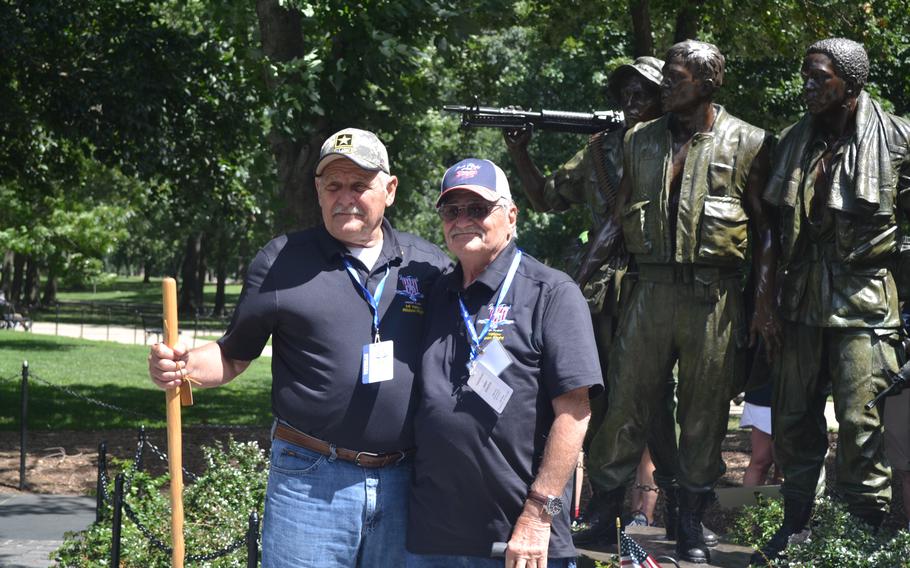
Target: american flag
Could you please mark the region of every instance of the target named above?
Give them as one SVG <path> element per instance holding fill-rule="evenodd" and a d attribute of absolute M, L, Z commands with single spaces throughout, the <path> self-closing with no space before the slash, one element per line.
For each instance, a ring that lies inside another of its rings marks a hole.
<path fill-rule="evenodd" d="M 621 539 L 621 545 L 620 554 L 621 560 L 620 564 L 622 567 L 641 568 L 661 568 L 660 564 L 637 543 L 623 531 L 620 533 Z"/>

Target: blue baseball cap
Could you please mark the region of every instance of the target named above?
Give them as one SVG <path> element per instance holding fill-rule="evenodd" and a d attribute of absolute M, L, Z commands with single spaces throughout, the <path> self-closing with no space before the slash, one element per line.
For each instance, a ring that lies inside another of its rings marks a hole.
<path fill-rule="evenodd" d="M 494 202 L 502 198 L 511 201 L 511 194 L 508 181 L 502 169 L 491 161 L 483 159 L 469 158 L 459 162 L 447 169 L 441 184 L 441 192 L 436 202 L 437 208 L 447 193 L 457 190 L 465 190 L 473 192 L 488 201 Z"/>

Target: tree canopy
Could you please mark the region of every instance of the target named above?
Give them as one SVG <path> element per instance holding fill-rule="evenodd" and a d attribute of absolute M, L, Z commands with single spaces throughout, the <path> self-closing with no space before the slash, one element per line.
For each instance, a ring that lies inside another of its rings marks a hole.
<path fill-rule="evenodd" d="M 796 119 L 802 112 L 798 67 L 807 44 L 824 37 L 845 36 L 864 42 L 873 64 L 868 90 L 899 115 L 910 111 L 910 17 L 902 1 L 772 0 L 744 3 L 727 0 L 540 1 L 536 0 L 258 0 L 254 3 L 201 0 L 30 2 L 0 2 L 0 254 L 3 260 L 0 289 L 19 305 L 53 301 L 58 279 L 76 285 L 111 270 L 180 274 L 182 309 L 202 309 L 201 282 L 211 274 L 220 282 L 240 275 L 251 255 L 273 234 L 320 223 L 312 182 L 321 141 L 339 128 L 355 126 L 376 131 L 387 144 L 401 190 L 389 215 L 395 225 L 441 242 L 432 204 L 444 167 L 468 155 L 488 157 L 513 173 L 500 133 L 491 130 L 459 131 L 457 118 L 440 113 L 442 104 L 481 102 L 489 105 L 586 111 L 611 107 L 604 90 L 610 69 L 640 54 L 660 55 L 675 41 L 692 37 L 716 43 L 727 58 L 726 80 L 718 100 L 738 116 L 775 132 Z M 583 207 L 561 214 L 532 213 L 520 191 L 515 191 L 521 210 L 521 246 L 557 266 L 567 245 L 588 225 Z M 578 135 L 539 133 L 530 150 L 543 172 L 552 171 L 585 143 Z"/>

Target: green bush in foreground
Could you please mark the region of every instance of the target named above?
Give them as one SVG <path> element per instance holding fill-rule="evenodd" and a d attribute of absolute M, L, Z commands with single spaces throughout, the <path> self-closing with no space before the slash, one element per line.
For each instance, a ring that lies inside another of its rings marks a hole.
<path fill-rule="evenodd" d="M 843 503 L 824 497 L 816 502 L 811 523 L 811 533 L 805 541 L 791 544 L 786 551 L 786 557 L 775 561 L 774 567 L 855 568 L 910 567 L 910 533 L 904 529 L 895 534 L 885 530 L 875 533 L 866 525 L 850 515 Z M 738 544 L 759 548 L 766 543 L 783 519 L 782 501 L 778 499 L 761 499 L 758 505 L 744 507 L 742 514 L 738 516 L 730 533 L 731 540 Z"/>
<path fill-rule="evenodd" d="M 187 485 L 184 492 L 185 526 L 185 549 L 187 555 L 200 555 L 223 549 L 246 534 L 249 513 L 256 509 L 262 518 L 268 468 L 267 455 L 256 442 L 237 442 L 231 438 L 223 447 L 202 447 L 207 469 L 196 481 Z M 132 508 L 141 522 L 163 543 L 170 545 L 170 513 L 169 494 L 166 488 L 170 476 L 153 477 L 145 472 L 138 471 L 132 474 L 132 483 L 124 499 Z M 82 532 L 67 533 L 64 544 L 53 555 L 59 567 L 106 567 L 110 565 L 112 539 L 111 506 L 109 502 L 103 521 Z M 121 538 L 121 568 L 169 568 L 171 558 L 152 546 L 124 511 Z M 218 568 L 242 566 L 246 564 L 246 546 L 241 546 L 239 550 L 217 560 L 195 563 L 191 565 Z M 113 497 L 113 480 L 108 490 Z M 130 467 L 129 461 L 120 465 Z"/>

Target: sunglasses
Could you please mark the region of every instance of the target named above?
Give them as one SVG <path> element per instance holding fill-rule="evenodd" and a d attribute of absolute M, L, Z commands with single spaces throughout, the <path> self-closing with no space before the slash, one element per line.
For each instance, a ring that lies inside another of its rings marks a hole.
<path fill-rule="evenodd" d="M 469 220 L 480 220 L 484 219 L 495 209 L 503 205 L 500 203 L 471 203 L 464 205 L 444 204 L 437 207 L 437 212 L 444 222 L 453 222 L 464 214 Z"/>

